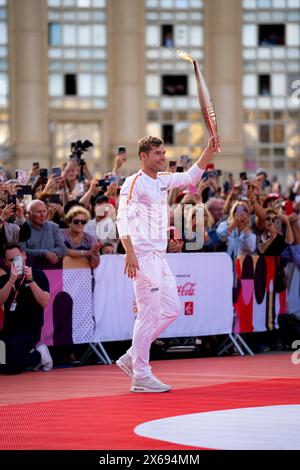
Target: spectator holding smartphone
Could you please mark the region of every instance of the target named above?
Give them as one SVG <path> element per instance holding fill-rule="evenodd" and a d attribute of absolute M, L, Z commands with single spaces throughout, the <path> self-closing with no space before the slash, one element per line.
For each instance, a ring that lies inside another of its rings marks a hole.
<path fill-rule="evenodd" d="M 4 257 L 4 247 L 7 243 L 18 242 L 24 242 L 30 238 L 31 234 L 31 229 L 29 225 L 24 216 L 22 208 L 16 199 L 14 204 L 12 203 L 7 205 L 2 209 L 0 209 L 0 257 Z M 15 220 L 12 222 L 13 218 Z"/>
<path fill-rule="evenodd" d="M 227 252 L 233 259 L 239 255 L 254 254 L 256 247 L 256 235 L 251 232 L 249 224 L 250 224 L 250 214 L 248 205 L 242 202 L 237 202 L 232 206 L 228 220 L 221 222 L 217 228 L 217 234 L 220 240 L 227 243 Z"/>
<path fill-rule="evenodd" d="M 294 240 L 294 236 L 288 216 L 284 215 L 285 214 L 280 215 L 273 209 L 267 209 L 266 211 L 265 224 L 264 229 L 258 240 L 258 252 L 267 256 L 277 256 L 281 254 L 287 246 L 292 244 Z M 281 224 L 285 225 L 286 231 L 285 237 L 281 230 Z"/>
<path fill-rule="evenodd" d="M 32 269 L 26 265 L 26 254 L 18 244 L 13 243 L 5 245 L 4 252 L 6 265 L 10 272 L 0 277 L 0 305 L 4 305 L 4 327 L 0 332 L 0 339 L 6 344 L 6 364 L 0 366 L 0 370 L 5 373 L 16 374 L 29 369 L 35 369 L 41 366 L 47 371 L 52 369 L 53 363 L 50 354 L 46 345 L 35 346 L 40 340 L 41 334 L 41 330 L 44 320 L 43 315 L 50 298 L 49 289 L 49 283 L 45 274 L 41 271 Z"/>

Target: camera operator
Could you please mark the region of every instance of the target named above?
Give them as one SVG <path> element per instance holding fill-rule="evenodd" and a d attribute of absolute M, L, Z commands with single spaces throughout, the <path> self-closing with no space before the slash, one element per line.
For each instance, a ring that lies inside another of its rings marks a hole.
<path fill-rule="evenodd" d="M 46 345 L 41 345 L 36 348 L 41 336 L 41 330 L 44 320 L 43 315 L 44 309 L 47 305 L 50 297 L 48 279 L 42 271 L 32 269 L 26 265 L 26 255 L 19 245 L 15 243 L 5 245 L 4 252 L 6 264 L 11 272 L 0 277 L 0 305 L 4 305 L 4 327 L 0 332 L 0 339 L 5 342 L 6 348 L 6 364 L 2 365 L 0 370 L 7 373 L 16 374 L 26 370 L 36 368 L 40 365 L 46 370 L 50 370 L 53 364 L 50 354 Z"/>

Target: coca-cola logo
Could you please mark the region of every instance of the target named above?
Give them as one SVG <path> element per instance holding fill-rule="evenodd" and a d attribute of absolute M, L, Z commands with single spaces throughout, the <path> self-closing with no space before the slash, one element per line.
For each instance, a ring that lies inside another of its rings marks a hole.
<path fill-rule="evenodd" d="M 193 296 L 195 295 L 195 291 L 196 283 L 189 282 L 185 283 L 185 284 L 177 286 L 179 296 Z"/>

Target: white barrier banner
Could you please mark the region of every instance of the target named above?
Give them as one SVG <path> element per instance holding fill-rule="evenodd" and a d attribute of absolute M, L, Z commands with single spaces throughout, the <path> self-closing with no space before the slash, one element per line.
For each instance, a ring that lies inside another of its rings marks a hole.
<path fill-rule="evenodd" d="M 181 306 L 181 316 L 165 330 L 160 337 L 176 337 L 199 336 L 231 333 L 233 318 L 232 291 L 233 282 L 232 261 L 226 253 L 192 253 L 184 254 L 167 254 L 166 259 L 176 279 Z M 101 257 L 101 263 L 95 271 L 94 312 L 96 325 L 94 341 L 104 341 L 127 340 L 132 338 L 133 326 L 137 312 L 132 282 L 124 273 L 124 255 L 106 255 Z"/>

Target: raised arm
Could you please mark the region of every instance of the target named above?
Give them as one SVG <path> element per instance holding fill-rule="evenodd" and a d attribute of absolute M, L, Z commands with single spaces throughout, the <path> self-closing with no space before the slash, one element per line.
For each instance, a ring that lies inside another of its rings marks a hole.
<path fill-rule="evenodd" d="M 183 173 L 159 173 L 158 176 L 164 179 L 167 189 L 169 189 L 182 186 L 186 186 L 191 184 L 195 184 L 201 179 L 202 175 L 208 164 L 210 160 L 211 156 L 220 143 L 219 137 L 211 137 L 209 140 L 207 145 L 202 154 L 198 160 L 187 172 Z"/>

